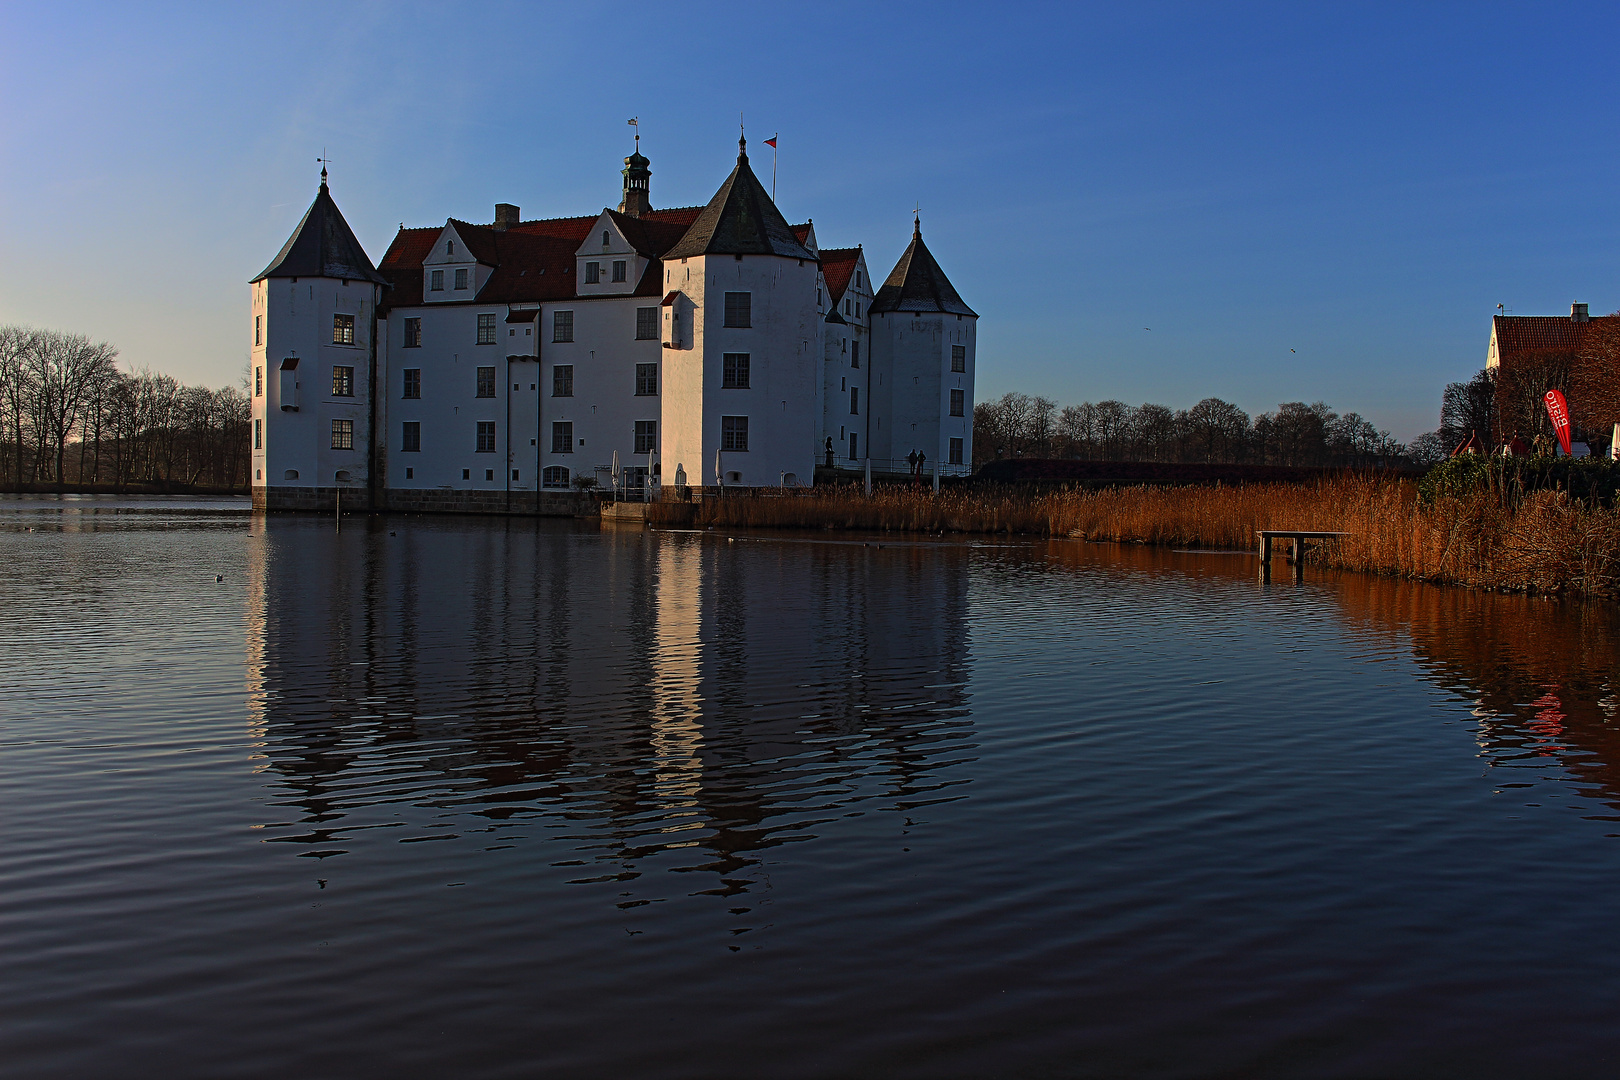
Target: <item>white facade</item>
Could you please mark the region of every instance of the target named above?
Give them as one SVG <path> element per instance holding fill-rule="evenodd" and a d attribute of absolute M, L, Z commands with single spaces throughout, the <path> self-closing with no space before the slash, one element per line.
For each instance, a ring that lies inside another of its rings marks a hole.
<path fill-rule="evenodd" d="M 810 485 L 831 448 L 834 466 L 849 470 L 921 449 L 937 464 L 952 461 L 952 437 L 969 463 L 976 317 L 956 296 L 917 235 L 883 290 L 875 289 L 861 248 L 818 252 L 813 226 L 786 223 L 740 153 L 737 167 L 708 206 L 659 211 L 648 206 L 646 158 L 627 158 L 625 203 L 593 217 L 519 221 L 517 207 L 499 204 L 494 226 L 449 220 L 442 228 L 401 230 L 379 267 L 371 267 L 325 189 L 277 260 L 254 283 L 254 486 L 261 505 L 278 505 L 277 490 L 369 489 L 375 506 L 390 506 L 390 493 L 434 492 L 475 498 L 568 489 L 591 480 L 637 488 L 648 475 L 663 486 L 758 488 Z M 963 416 L 952 416 L 952 389 L 963 392 Z M 914 310 L 942 297 L 944 310 Z"/>

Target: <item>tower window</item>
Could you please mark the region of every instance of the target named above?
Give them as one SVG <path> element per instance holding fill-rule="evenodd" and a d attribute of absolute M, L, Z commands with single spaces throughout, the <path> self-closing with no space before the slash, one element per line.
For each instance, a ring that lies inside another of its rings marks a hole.
<path fill-rule="evenodd" d="M 585 284 L 596 284 L 600 282 L 601 263 L 592 261 L 585 264 Z"/>
<path fill-rule="evenodd" d="M 437 269 L 430 272 L 430 291 L 444 291 L 444 271 L 441 269 Z"/>
<path fill-rule="evenodd" d="M 333 331 L 333 344 L 351 345 L 355 343 L 355 317 L 350 314 L 335 314 L 334 318 Z"/>
<path fill-rule="evenodd" d="M 859 415 L 859 387 L 850 387 L 850 413 L 853 415 Z"/>
<path fill-rule="evenodd" d="M 483 453 L 494 453 L 496 449 L 496 424 L 492 421 L 479 421 L 477 425 L 477 441 L 476 452 Z"/>
<path fill-rule="evenodd" d="M 724 326 L 734 328 L 751 328 L 751 292 L 726 292 L 724 298 L 725 305 L 724 316 Z"/>
<path fill-rule="evenodd" d="M 468 270 L 465 268 L 457 268 L 455 271 L 455 290 L 464 290 L 468 288 Z"/>
<path fill-rule="evenodd" d="M 553 397 L 573 397 L 573 365 L 556 365 L 553 369 Z"/>
<path fill-rule="evenodd" d="M 627 264 L 625 260 L 615 260 L 612 264 L 612 281 L 616 283 L 621 283 L 626 282 Z"/>
<path fill-rule="evenodd" d="M 637 396 L 649 396 L 658 394 L 658 365 L 654 363 L 642 363 L 636 365 L 636 377 L 635 392 Z"/>
<path fill-rule="evenodd" d="M 262 430 L 263 422 L 261 418 L 253 420 L 253 448 L 260 451 L 263 447 Z"/>
<path fill-rule="evenodd" d="M 964 450 L 964 439 L 954 437 L 949 439 L 949 464 L 958 465 L 963 464 Z"/>
<path fill-rule="evenodd" d="M 494 344 L 496 340 L 496 316 L 492 313 L 477 315 L 477 344 Z"/>
<path fill-rule="evenodd" d="M 403 399 L 419 399 L 421 395 L 421 369 L 403 369 Z"/>
<path fill-rule="evenodd" d="M 421 317 L 409 317 L 404 319 L 404 347 L 421 347 Z"/>
<path fill-rule="evenodd" d="M 574 341 L 573 329 L 574 317 L 573 311 L 554 311 L 554 342 L 561 343 Z"/>
<path fill-rule="evenodd" d="M 951 345 L 951 371 L 960 373 L 965 372 L 965 345 Z"/>
<path fill-rule="evenodd" d="M 332 395 L 336 397 L 352 397 L 354 393 L 354 368 L 350 366 L 334 366 L 332 370 Z"/>
<path fill-rule="evenodd" d="M 402 452 L 420 452 L 420 422 L 404 422 L 402 429 Z"/>
<path fill-rule="evenodd" d="M 750 353 L 724 353 L 723 357 L 722 388 L 750 388 Z"/>
<path fill-rule="evenodd" d="M 635 422 L 634 439 L 635 454 L 645 454 L 655 450 L 656 444 L 657 420 L 640 420 Z"/>
<path fill-rule="evenodd" d="M 851 346 L 851 367 L 857 369 L 860 367 L 860 341 L 850 342 Z"/>
<path fill-rule="evenodd" d="M 354 421 L 350 419 L 332 419 L 331 424 L 331 437 L 330 448 L 336 450 L 353 450 L 353 427 Z"/>
<path fill-rule="evenodd" d="M 852 300 L 846 298 L 844 302 L 844 314 L 847 318 L 852 315 Z"/>
<path fill-rule="evenodd" d="M 855 277 L 857 288 L 862 288 L 864 285 L 862 273 L 860 270 L 855 270 Z"/>
<path fill-rule="evenodd" d="M 258 365 L 255 369 L 255 386 L 254 397 L 263 396 L 263 367 Z"/>
<path fill-rule="evenodd" d="M 637 308 L 636 340 L 656 340 L 658 336 L 658 309 L 654 307 Z"/>
<path fill-rule="evenodd" d="M 254 344 L 257 346 L 262 344 L 262 315 L 255 315 L 255 320 L 254 325 L 255 329 L 254 338 Z"/>
<path fill-rule="evenodd" d="M 748 416 L 723 416 L 721 450 L 726 451 L 748 451 Z"/>
<path fill-rule="evenodd" d="M 492 398 L 496 396 L 495 389 L 495 368 L 491 366 L 479 366 L 477 370 L 477 381 L 476 396 L 480 398 Z"/>
<path fill-rule="evenodd" d="M 950 392 L 950 415 L 959 417 L 964 416 L 965 408 L 965 391 L 962 389 L 952 389 Z"/>

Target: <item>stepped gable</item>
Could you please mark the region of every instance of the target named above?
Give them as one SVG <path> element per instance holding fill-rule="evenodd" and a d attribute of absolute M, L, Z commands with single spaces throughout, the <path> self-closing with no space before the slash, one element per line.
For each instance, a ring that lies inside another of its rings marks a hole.
<path fill-rule="evenodd" d="M 858 247 L 843 249 L 823 249 L 820 254 L 823 275 L 829 295 L 829 306 L 835 306 L 842 297 L 853 277 L 854 270 L 863 249 Z"/>
<path fill-rule="evenodd" d="M 940 312 L 977 317 L 976 313 L 964 303 L 922 240 L 919 219 L 914 224 L 914 235 L 912 241 L 870 305 L 870 312 Z"/>
<path fill-rule="evenodd" d="M 270 278 L 303 277 L 321 277 L 367 281 L 388 285 L 388 279 L 375 268 L 331 197 L 323 167 L 321 183 L 316 197 L 291 236 L 275 258 L 251 283 Z"/>
<path fill-rule="evenodd" d="M 804 246 L 749 166 L 745 141 L 740 139 L 737 165 L 679 242 L 664 255 L 666 259 L 725 254 L 744 255 L 772 255 L 803 259 L 816 258 Z"/>
<path fill-rule="evenodd" d="M 449 220 L 475 260 L 494 269 L 476 297 L 447 303 L 528 303 L 577 299 L 575 276 L 576 255 L 598 219 L 598 215 L 519 222 L 503 231 L 454 219 Z M 655 255 L 683 235 L 702 208 L 692 207 L 649 212 L 638 219 L 608 211 L 640 252 L 652 258 L 632 296 L 660 295 L 661 266 Z M 396 308 L 423 304 L 423 263 L 442 231 L 442 227 L 400 230 L 383 259 L 379 270 L 394 286 L 388 303 Z"/>

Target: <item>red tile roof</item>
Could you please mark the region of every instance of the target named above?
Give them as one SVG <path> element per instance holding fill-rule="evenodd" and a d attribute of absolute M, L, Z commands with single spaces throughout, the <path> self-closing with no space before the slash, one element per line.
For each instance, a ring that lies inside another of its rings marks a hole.
<path fill-rule="evenodd" d="M 1498 316 L 1492 318 L 1498 349 L 1498 360 L 1516 353 L 1543 351 L 1572 351 L 1578 348 L 1591 322 L 1576 322 L 1568 316 L 1541 317 L 1533 316 Z"/>
<path fill-rule="evenodd" d="M 822 269 L 829 295 L 829 306 L 835 306 L 852 280 L 856 264 L 862 252 L 861 247 L 842 249 L 823 249 L 820 253 Z"/>

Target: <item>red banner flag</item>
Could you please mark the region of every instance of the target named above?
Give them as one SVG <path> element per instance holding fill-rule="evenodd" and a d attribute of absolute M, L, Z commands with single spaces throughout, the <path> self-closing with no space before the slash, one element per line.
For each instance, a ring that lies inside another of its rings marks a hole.
<path fill-rule="evenodd" d="M 764 141 L 765 145 L 771 146 L 772 148 L 776 148 L 777 144 L 777 136 L 772 138 Z"/>
<path fill-rule="evenodd" d="M 1544 402 L 1561 446 L 1566 456 L 1571 453 L 1571 441 L 1569 413 L 1565 396 L 1555 388 L 1544 394 Z"/>

